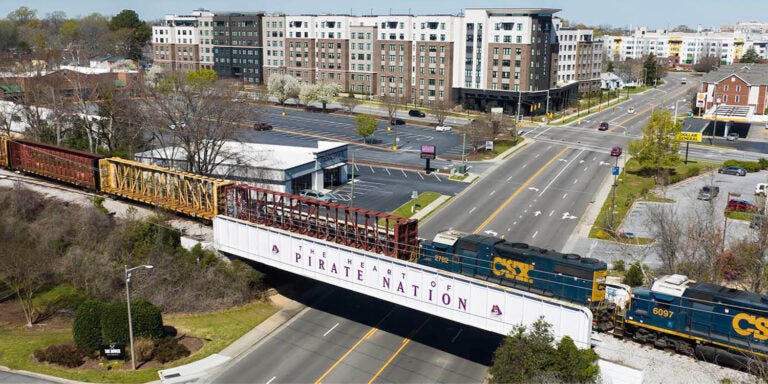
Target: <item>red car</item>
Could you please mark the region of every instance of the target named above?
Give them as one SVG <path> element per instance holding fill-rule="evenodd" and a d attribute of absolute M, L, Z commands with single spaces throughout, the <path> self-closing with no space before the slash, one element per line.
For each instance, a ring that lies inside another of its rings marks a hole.
<path fill-rule="evenodd" d="M 752 203 L 746 200 L 736 199 L 732 199 L 727 203 L 726 211 L 731 212 L 752 212 L 757 211 L 757 207 Z"/>
<path fill-rule="evenodd" d="M 599 131 L 605 131 L 609 129 L 609 124 L 606 122 L 601 122 L 598 128 Z"/>
<path fill-rule="evenodd" d="M 611 150 L 610 155 L 614 157 L 618 157 L 621 156 L 622 152 L 622 148 L 619 146 L 613 146 Z"/>
<path fill-rule="evenodd" d="M 264 123 L 255 123 L 253 127 L 253 129 L 257 131 L 272 130 L 273 128 L 270 124 Z"/>

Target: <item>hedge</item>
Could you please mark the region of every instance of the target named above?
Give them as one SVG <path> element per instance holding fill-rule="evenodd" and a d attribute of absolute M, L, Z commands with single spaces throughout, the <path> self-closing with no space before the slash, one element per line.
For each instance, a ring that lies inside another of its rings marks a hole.
<path fill-rule="evenodd" d="M 129 336 L 126 303 L 112 302 L 110 303 L 104 303 L 102 307 L 102 312 L 100 322 L 102 338 L 105 344 L 116 343 L 126 345 L 129 341 Z"/>
<path fill-rule="evenodd" d="M 768 169 L 768 159 L 761 158 L 757 161 L 750 161 L 728 160 L 723 163 L 724 167 L 732 166 L 736 166 L 744 168 L 748 172 L 758 172 L 764 169 Z"/>
<path fill-rule="evenodd" d="M 134 337 L 144 337 L 152 339 L 161 339 L 164 335 L 164 331 L 162 317 L 160 309 L 150 302 L 144 300 L 141 300 L 131 303 L 133 328 L 134 328 Z"/>
<path fill-rule="evenodd" d="M 88 300 L 79 305 L 76 311 L 72 326 L 73 338 L 76 346 L 81 349 L 88 351 L 92 351 L 97 349 L 103 344 L 102 340 L 101 321 L 101 313 L 102 303 L 95 300 Z"/>

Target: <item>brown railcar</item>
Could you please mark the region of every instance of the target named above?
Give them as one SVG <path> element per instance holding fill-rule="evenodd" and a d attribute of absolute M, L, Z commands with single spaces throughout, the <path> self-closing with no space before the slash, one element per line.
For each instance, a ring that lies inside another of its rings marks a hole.
<path fill-rule="evenodd" d="M 99 191 L 99 175 L 98 160 L 105 156 L 91 153 L 23 139 L 11 139 L 8 146 L 8 168 L 41 176 L 95 191 Z"/>

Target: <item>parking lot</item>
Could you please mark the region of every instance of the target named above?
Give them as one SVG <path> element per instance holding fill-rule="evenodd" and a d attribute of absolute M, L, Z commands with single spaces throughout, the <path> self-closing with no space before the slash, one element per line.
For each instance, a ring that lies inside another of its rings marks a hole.
<path fill-rule="evenodd" d="M 390 212 L 410 200 L 413 191 L 420 193 L 430 191 L 453 197 L 470 184 L 451 180 L 444 174 L 431 173 L 427 175 L 424 171 L 417 171 L 362 165 L 356 164 L 355 169 L 355 181 L 340 186 L 333 190 L 330 194 L 337 199 L 339 203 L 381 212 Z M 352 172 L 350 168 L 349 172 L 350 176 Z"/>
<path fill-rule="evenodd" d="M 665 205 L 685 221 L 699 219 L 709 214 L 709 209 L 712 209 L 712 220 L 722 226 L 726 223 L 724 213 L 729 199 L 741 199 L 746 200 L 756 205 L 760 208 L 765 207 L 765 197 L 754 195 L 755 188 L 758 183 L 765 183 L 768 179 L 768 172 L 749 173 L 745 176 L 725 175 L 713 171 L 685 181 L 676 185 L 668 187 L 663 193 L 664 197 L 672 200 L 676 203 L 659 203 L 643 201 L 635 203 L 622 224 L 620 230 L 638 237 L 647 238 L 652 238 L 649 218 L 654 206 Z M 752 231 L 747 221 L 728 219 L 726 230 L 726 241 L 730 243 L 749 235 Z M 701 188 L 706 185 L 719 186 L 719 194 L 710 201 L 696 199 Z"/>

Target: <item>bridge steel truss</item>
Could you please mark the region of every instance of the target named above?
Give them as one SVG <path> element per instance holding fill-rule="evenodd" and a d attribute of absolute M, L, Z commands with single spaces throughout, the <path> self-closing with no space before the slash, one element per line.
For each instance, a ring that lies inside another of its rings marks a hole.
<path fill-rule="evenodd" d="M 348 246 L 405 260 L 415 260 L 418 254 L 418 221 L 388 214 L 313 199 L 241 184 L 224 187 L 220 201 L 223 205 L 218 209 L 220 214 L 249 222 L 277 228 Z"/>
<path fill-rule="evenodd" d="M 101 175 L 101 191 L 163 208 L 189 216 L 212 220 L 218 213 L 218 205 L 219 194 L 223 187 L 235 183 L 219 179 L 118 158 L 109 158 L 98 161 Z"/>

